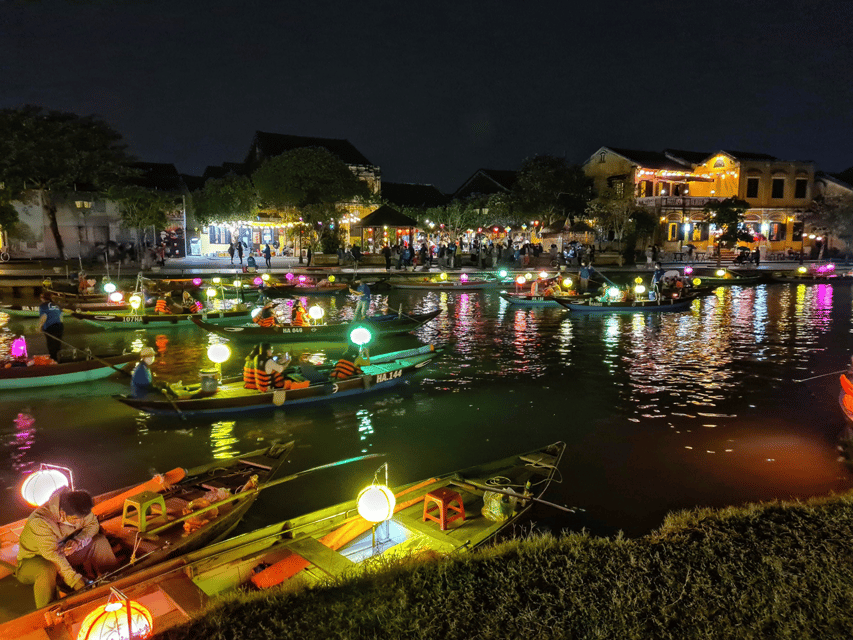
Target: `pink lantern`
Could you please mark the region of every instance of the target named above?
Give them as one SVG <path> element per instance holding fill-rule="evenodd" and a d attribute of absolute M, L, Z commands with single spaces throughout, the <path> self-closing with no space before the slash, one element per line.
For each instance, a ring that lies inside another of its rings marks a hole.
<path fill-rule="evenodd" d="M 294 275 L 291 273 L 287 273 L 285 277 L 288 282 L 292 281 L 294 279 Z"/>
<path fill-rule="evenodd" d="M 463 273 L 463 274 L 460 275 L 460 280 L 463 284 L 464 283 L 468 281 L 468 275 Z"/>
<path fill-rule="evenodd" d="M 307 279 L 305 275 L 300 275 L 298 278 L 300 284 L 304 284 L 305 283 Z"/>
<path fill-rule="evenodd" d="M 27 350 L 26 341 L 23 336 L 19 336 L 12 341 L 11 348 L 11 353 L 12 357 L 17 358 L 28 358 Z"/>
<path fill-rule="evenodd" d="M 689 275 L 693 273 L 694 269 L 690 266 L 686 266 L 684 269 L 684 273 L 685 275 Z"/>
<path fill-rule="evenodd" d="M 192 280 L 193 285 L 199 287 L 197 286 L 201 286 L 202 282 L 202 279 L 198 277 L 197 277 Z"/>
<path fill-rule="evenodd" d="M 255 277 L 253 281 L 254 285 L 259 286 L 263 283 L 263 281 L 261 277 Z"/>

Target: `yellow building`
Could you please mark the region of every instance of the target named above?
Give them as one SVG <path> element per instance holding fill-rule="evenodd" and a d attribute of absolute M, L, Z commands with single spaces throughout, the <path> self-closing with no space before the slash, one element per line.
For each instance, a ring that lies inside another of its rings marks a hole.
<path fill-rule="evenodd" d="M 809 239 L 804 244 L 802 216 L 811 204 L 814 190 L 815 168 L 811 162 L 784 161 L 766 154 L 722 150 L 714 153 L 671 150 L 660 152 L 602 147 L 584 163 L 585 173 L 593 179 L 596 193 L 608 188 L 631 190 L 638 204 L 646 206 L 658 215 L 661 227 L 658 242 L 664 251 L 679 252 L 688 243 L 694 245 L 696 253 L 709 253 L 713 250 L 715 227 L 705 220 L 704 208 L 709 201 L 736 197 L 749 203 L 750 208 L 744 215 L 744 229 L 753 235 L 754 241 L 746 244 L 752 248 L 759 247 L 766 257 L 776 257 L 790 249 L 797 251 L 810 246 Z"/>

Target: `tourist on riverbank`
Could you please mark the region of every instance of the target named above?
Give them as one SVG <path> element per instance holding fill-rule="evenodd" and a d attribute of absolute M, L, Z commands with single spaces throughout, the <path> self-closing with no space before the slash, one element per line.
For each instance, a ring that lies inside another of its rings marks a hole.
<path fill-rule="evenodd" d="M 233 264 L 233 261 L 235 253 L 235 246 L 233 242 L 231 242 L 228 249 L 228 253 L 230 257 L 230 264 L 234 265 Z"/>
<path fill-rule="evenodd" d="M 239 239 L 236 245 L 236 252 L 239 259 L 239 262 L 241 266 L 243 263 L 243 244 Z"/>
<path fill-rule="evenodd" d="M 268 242 L 263 249 L 263 254 L 265 261 L 267 269 L 271 269 L 271 260 L 272 250 Z M 309 261 L 310 264 L 310 258 Z"/>

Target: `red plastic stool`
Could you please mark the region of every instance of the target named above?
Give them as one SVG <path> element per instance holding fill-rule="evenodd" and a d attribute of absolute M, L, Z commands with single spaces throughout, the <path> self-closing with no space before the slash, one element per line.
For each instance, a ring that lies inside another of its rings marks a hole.
<path fill-rule="evenodd" d="M 465 514 L 464 505 L 461 496 L 456 492 L 446 487 L 442 487 L 427 493 L 424 500 L 423 521 L 428 519 L 439 523 L 442 531 L 447 530 L 447 524 L 458 519 L 465 520 Z M 433 515 L 430 511 L 437 507 L 439 511 L 438 515 Z M 448 511 L 456 512 L 452 515 L 448 516 Z"/>

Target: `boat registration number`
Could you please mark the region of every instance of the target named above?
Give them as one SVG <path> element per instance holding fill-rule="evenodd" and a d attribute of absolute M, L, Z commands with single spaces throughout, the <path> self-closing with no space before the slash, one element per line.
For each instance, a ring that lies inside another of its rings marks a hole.
<path fill-rule="evenodd" d="M 142 317 L 136 316 L 127 316 L 123 318 L 123 322 L 129 323 L 136 322 L 142 322 Z"/>
<path fill-rule="evenodd" d="M 283 333 L 302 333 L 303 331 L 302 327 L 280 327 L 280 332 Z"/>
<path fill-rule="evenodd" d="M 376 383 L 378 383 L 394 379 L 402 376 L 402 369 L 398 369 L 398 370 L 382 373 L 376 375 Z"/>

